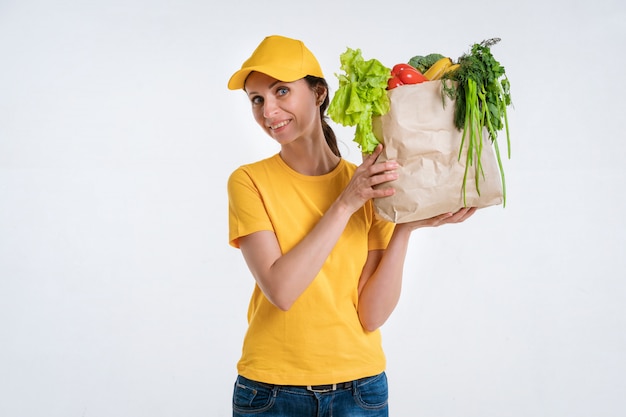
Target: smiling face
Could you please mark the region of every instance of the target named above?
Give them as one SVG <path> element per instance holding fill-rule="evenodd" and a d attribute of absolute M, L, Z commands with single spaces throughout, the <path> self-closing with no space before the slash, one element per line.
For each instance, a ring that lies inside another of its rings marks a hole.
<path fill-rule="evenodd" d="M 262 73 L 252 72 L 245 82 L 245 90 L 251 102 L 253 114 L 256 121 L 269 135 L 282 145 L 286 145 L 300 138 L 312 138 L 321 131 L 321 122 L 319 106 L 319 95 L 309 85 L 304 78 L 293 82 L 282 82 Z"/>

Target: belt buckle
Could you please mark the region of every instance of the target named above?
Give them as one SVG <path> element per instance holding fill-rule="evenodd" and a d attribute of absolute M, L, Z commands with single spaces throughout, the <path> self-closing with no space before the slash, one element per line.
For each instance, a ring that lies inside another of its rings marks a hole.
<path fill-rule="evenodd" d="M 335 383 L 333 384 L 328 384 L 329 388 L 321 388 L 323 389 L 316 388 L 319 386 L 313 386 L 309 385 L 307 386 L 307 390 L 317 393 L 323 393 L 327 392 L 336 391 L 337 389 L 337 384 Z"/>

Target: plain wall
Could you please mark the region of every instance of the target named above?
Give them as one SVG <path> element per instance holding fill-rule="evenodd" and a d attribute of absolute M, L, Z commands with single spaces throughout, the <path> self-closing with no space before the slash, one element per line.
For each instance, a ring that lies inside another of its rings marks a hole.
<path fill-rule="evenodd" d="M 617 417 L 626 414 L 626 227 L 623 192 L 626 183 L 624 122 L 626 9 L 622 1 L 430 2 L 245 1 L 241 2 L 114 0 L 76 1 L 0 0 L 0 415 L 7 417 L 120 417 L 227 416 L 246 320 L 247 304 L 253 282 L 238 251 L 227 244 L 226 178 L 238 165 L 272 155 L 279 148 L 252 120 L 249 104 L 242 92 L 226 90 L 227 80 L 265 35 L 280 34 L 304 40 L 320 61 L 332 90 L 336 90 L 340 55 L 349 46 L 390 66 L 419 54 L 438 52 L 456 58 L 482 39 L 501 37 L 491 51 L 507 70 L 514 104 L 509 110 L 513 157 L 504 161 L 508 204 L 481 210 L 467 223 L 413 233 L 400 303 L 382 330 L 387 357 L 392 416 L 437 417 Z M 345 158 L 357 162 L 361 159 L 350 129 L 335 125 Z"/>

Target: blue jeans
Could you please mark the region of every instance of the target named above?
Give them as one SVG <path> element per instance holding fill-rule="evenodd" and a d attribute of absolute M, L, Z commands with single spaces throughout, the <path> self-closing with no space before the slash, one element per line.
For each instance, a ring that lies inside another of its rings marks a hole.
<path fill-rule="evenodd" d="M 325 392 L 313 392 L 304 387 L 273 385 L 257 382 L 238 376 L 234 387 L 233 398 L 233 417 L 253 416 L 270 417 L 318 417 L 322 416 L 343 417 L 388 417 L 388 388 L 386 375 L 384 372 L 378 375 L 357 380 L 353 382 L 351 387 Z"/>

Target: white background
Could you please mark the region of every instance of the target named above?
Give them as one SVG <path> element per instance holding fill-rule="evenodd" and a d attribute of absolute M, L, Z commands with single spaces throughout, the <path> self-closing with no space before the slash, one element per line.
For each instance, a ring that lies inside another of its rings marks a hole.
<path fill-rule="evenodd" d="M 511 80 L 514 107 L 509 109 L 513 157 L 505 162 L 508 190 L 508 206 L 483 209 L 465 224 L 414 232 L 400 304 L 382 331 L 388 359 L 392 416 L 465 417 L 618 417 L 626 414 L 626 226 L 623 194 L 626 183 L 624 122 L 626 11 L 623 1 L 449 1 L 445 2 L 381 1 L 273 1 L 115 0 L 0 0 L 0 414 L 4 417 L 121 417 L 228 416 L 252 281 L 239 252 L 227 245 L 226 178 L 238 165 L 272 155 L 278 148 L 254 123 L 243 92 L 226 90 L 227 79 L 266 35 L 279 34 L 302 39 L 317 56 L 334 91 L 341 53 L 349 46 L 390 66 L 419 54 L 438 52 L 456 58 L 482 39 L 499 37 L 503 40 L 491 49 Z M 350 128 L 336 127 L 346 159 L 360 160 Z"/>

